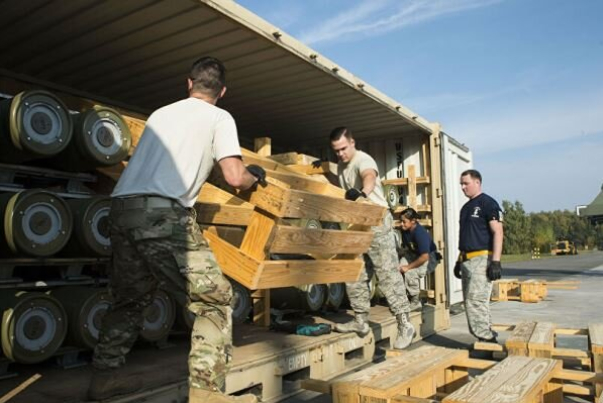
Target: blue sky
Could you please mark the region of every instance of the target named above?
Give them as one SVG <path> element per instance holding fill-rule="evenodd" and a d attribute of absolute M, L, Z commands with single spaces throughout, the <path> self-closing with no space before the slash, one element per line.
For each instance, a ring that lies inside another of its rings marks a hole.
<path fill-rule="evenodd" d="M 484 190 L 498 200 L 520 201 L 528 211 L 568 209 L 591 202 L 599 192 L 603 181 L 603 0 L 387 0 L 237 0 L 240 4 L 277 26 L 430 121 L 440 122 L 446 132 L 472 149 L 475 167 L 484 174 Z"/>

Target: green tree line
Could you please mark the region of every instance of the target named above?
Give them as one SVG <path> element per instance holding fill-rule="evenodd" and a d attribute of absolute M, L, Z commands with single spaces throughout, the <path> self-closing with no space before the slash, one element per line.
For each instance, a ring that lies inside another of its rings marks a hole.
<path fill-rule="evenodd" d="M 603 248 L 603 224 L 593 225 L 587 219 L 567 210 L 557 210 L 550 212 L 527 213 L 519 201 L 512 202 L 504 200 L 502 206 L 505 214 L 504 221 L 504 239 L 503 254 L 514 254 L 527 253 L 537 247 L 544 253 L 549 252 L 552 244 L 559 240 L 568 240 L 574 242 L 579 249 L 592 249 L 596 247 Z"/>

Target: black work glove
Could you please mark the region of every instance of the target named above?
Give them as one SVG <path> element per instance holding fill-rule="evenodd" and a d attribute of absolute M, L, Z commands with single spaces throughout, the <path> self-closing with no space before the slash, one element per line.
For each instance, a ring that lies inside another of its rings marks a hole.
<path fill-rule="evenodd" d="M 256 183 L 253 188 L 257 187 L 257 184 L 260 184 L 264 186 L 267 184 L 266 181 L 266 174 L 265 170 L 261 167 L 257 165 L 252 164 L 247 166 L 247 169 L 249 173 L 258 179 Z"/>
<path fill-rule="evenodd" d="M 502 274 L 502 269 L 500 261 L 491 261 L 488 266 L 487 269 L 487 278 L 491 281 L 499 280 L 501 278 Z"/>
<path fill-rule="evenodd" d="M 462 268 L 461 270 L 462 263 L 459 261 L 457 261 L 454 268 L 454 276 L 459 279 L 462 279 Z"/>
<path fill-rule="evenodd" d="M 311 163 L 312 167 L 317 169 L 320 168 L 321 168 L 323 162 L 328 162 L 328 159 L 326 158 L 322 158 L 317 160 L 316 160 Z"/>
<path fill-rule="evenodd" d="M 351 188 L 345 192 L 345 199 L 348 200 L 354 201 L 358 199 L 359 197 L 363 197 L 366 198 L 367 196 L 365 193 L 359 190 L 354 188 Z"/>

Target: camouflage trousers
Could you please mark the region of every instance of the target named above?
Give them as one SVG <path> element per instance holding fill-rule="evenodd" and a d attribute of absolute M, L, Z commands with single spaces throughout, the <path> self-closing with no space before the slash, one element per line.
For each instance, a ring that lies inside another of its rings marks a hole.
<path fill-rule="evenodd" d="M 125 357 L 135 342 L 143 324 L 143 310 L 153 302 L 156 290 L 160 288 L 170 293 L 180 305 L 186 306 L 196 315 L 191 337 L 191 348 L 189 358 L 189 387 L 224 391 L 226 373 L 232 356 L 232 327 L 231 308 L 232 290 L 230 282 L 224 277 L 199 229 L 194 210 L 185 208 L 172 201 L 172 207 L 150 208 L 128 208 L 128 202 L 135 198 L 122 199 L 114 198 L 111 207 L 111 240 L 113 251 L 113 262 L 110 274 L 110 292 L 113 299 L 112 307 L 103 318 L 98 343 L 94 352 L 93 365 L 100 369 L 121 367 L 125 362 Z M 136 197 L 144 204 L 146 197 Z"/>
<path fill-rule="evenodd" d="M 388 212 L 381 226 L 373 227 L 374 237 L 368 252 L 368 261 L 357 282 L 346 283 L 346 290 L 354 313 L 370 313 L 370 300 L 369 283 L 373 273 L 376 274 L 379 284 L 379 288 L 386 298 L 391 312 L 395 315 L 406 313 L 410 310 L 403 277 L 398 268 L 398 258 L 393 230 L 393 216 Z"/>
<path fill-rule="evenodd" d="M 436 252 L 429 252 L 429 259 L 419 267 L 412 269 L 403 274 L 408 295 L 412 297 L 420 294 L 420 284 L 422 279 L 425 278 L 426 274 L 434 271 L 438 263 Z M 418 258 L 413 254 L 405 254 L 400 260 L 400 265 L 407 265 Z"/>
<path fill-rule="evenodd" d="M 462 265 L 462 289 L 463 293 L 465 310 L 470 333 L 477 338 L 486 339 L 491 339 L 494 335 L 491 330 L 491 318 L 489 301 L 491 296 L 492 288 L 492 282 L 488 280 L 486 273 L 488 261 L 488 256 L 478 256 L 466 261 Z"/>

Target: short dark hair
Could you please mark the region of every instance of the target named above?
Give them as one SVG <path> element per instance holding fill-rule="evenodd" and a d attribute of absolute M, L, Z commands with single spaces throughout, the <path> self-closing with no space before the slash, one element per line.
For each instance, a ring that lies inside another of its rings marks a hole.
<path fill-rule="evenodd" d="M 472 169 L 467 169 L 469 170 L 465 170 L 461 175 L 461 177 L 468 175 L 472 177 L 474 179 L 478 179 L 480 182 L 481 184 L 482 180 L 482 176 L 479 171 Z"/>
<path fill-rule="evenodd" d="M 346 127 L 342 126 L 341 127 L 337 127 L 331 131 L 330 136 L 330 140 L 331 142 L 339 140 L 342 136 L 346 137 L 348 140 L 352 140 L 353 138 L 351 130 Z"/>
<path fill-rule="evenodd" d="M 412 208 L 405 208 L 401 213 L 401 217 L 404 217 L 410 220 L 413 219 L 418 220 L 420 217 L 416 210 L 415 210 Z"/>
<path fill-rule="evenodd" d="M 209 56 L 204 56 L 195 61 L 192 66 L 189 77 L 193 83 L 193 91 L 203 93 L 213 97 L 217 97 L 225 86 L 226 84 L 226 69 L 223 63 L 216 58 Z"/>

